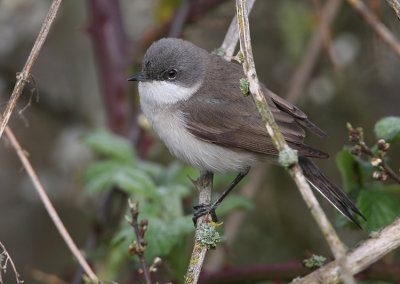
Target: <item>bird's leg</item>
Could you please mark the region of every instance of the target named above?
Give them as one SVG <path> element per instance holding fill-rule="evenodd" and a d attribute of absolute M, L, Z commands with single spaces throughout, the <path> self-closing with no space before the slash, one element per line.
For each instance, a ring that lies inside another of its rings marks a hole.
<path fill-rule="evenodd" d="M 194 224 L 196 224 L 198 218 L 207 214 L 210 214 L 213 221 L 217 223 L 217 216 L 215 212 L 216 209 L 223 200 L 238 183 L 248 174 L 249 170 L 248 168 L 245 172 L 240 172 L 232 182 L 215 201 L 211 204 L 200 204 L 196 205 L 193 207 L 195 210 L 193 220 Z"/>

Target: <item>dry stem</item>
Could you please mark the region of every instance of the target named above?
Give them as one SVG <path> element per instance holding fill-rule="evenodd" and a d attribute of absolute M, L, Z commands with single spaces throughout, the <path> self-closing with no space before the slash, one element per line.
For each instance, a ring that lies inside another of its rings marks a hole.
<path fill-rule="evenodd" d="M 185 278 L 185 284 L 197 284 L 201 270 L 207 250 L 207 247 L 195 241 L 193 250 Z M 211 196 L 213 184 L 213 174 L 208 172 L 204 172 L 202 171 L 198 180 L 193 182 L 199 190 L 199 204 L 207 204 L 211 203 Z M 199 228 L 202 223 L 208 222 L 208 214 L 197 219 L 196 230 Z"/>
<path fill-rule="evenodd" d="M 355 274 L 363 270 L 381 258 L 388 253 L 400 246 L 400 219 L 397 220 L 385 228 L 380 232 L 378 237 L 372 238 L 366 241 L 355 249 L 355 250 L 348 254 L 348 266 L 351 272 Z M 329 284 L 338 283 L 341 281 L 339 273 L 339 267 L 337 261 L 333 261 L 314 272 L 301 279 L 291 282 L 294 284 L 303 284 L 324 283 Z"/>
<path fill-rule="evenodd" d="M 399 0 L 386 0 L 386 1 L 392 8 L 395 12 L 397 16 L 399 19 L 400 21 L 400 4 Z"/>
<path fill-rule="evenodd" d="M 220 48 L 225 51 L 224 52 L 224 57 L 227 61 L 231 61 L 233 55 L 237 45 L 239 38 L 239 32 L 236 14 L 232 20 L 224 39 L 222 44 Z M 248 13 L 250 13 L 254 5 L 255 1 L 256 0 L 249 0 L 247 4 Z"/>
<path fill-rule="evenodd" d="M 99 280 L 90 267 L 74 242 L 65 227 L 56 211 L 46 193 L 36 174 L 25 153 L 10 128 L 6 127 L 5 131 L 10 141 L 23 165 L 29 176 L 45 207 L 53 222 L 74 256 L 76 257 L 79 263 L 93 283 L 99 283 Z"/>
<path fill-rule="evenodd" d="M 1 251 L 0 252 L 0 284 L 3 284 L 2 275 L 2 270 L 5 271 L 7 266 L 7 262 L 10 262 L 10 264 L 14 272 L 16 280 L 17 283 L 19 284 L 25 282 L 22 280 L 20 280 L 20 275 L 17 270 L 15 265 L 11 257 L 3 244 L 0 242 Z M 4 264 L 3 262 L 4 260 Z"/>
<path fill-rule="evenodd" d="M 381 22 L 379 20 L 368 8 L 361 0 L 347 0 L 356 10 L 362 14 L 364 18 L 372 27 L 376 32 L 392 49 L 399 57 L 400 55 L 400 43 L 384 24 Z"/>
<path fill-rule="evenodd" d="M 23 69 L 22 72 L 17 75 L 17 81 L 15 85 L 12 93 L 11 98 L 7 105 L 6 109 L 3 114 L 0 118 L 1 125 L 0 126 L 0 138 L 1 138 L 5 128 L 17 103 L 17 101 L 25 86 L 29 79 L 32 68 L 35 62 L 46 39 L 49 32 L 50 28 L 53 23 L 56 16 L 62 0 L 54 0 L 43 23 L 43 24 L 29 56 Z"/>
<path fill-rule="evenodd" d="M 261 90 L 256 72 L 252 51 L 246 0 L 236 0 L 237 14 L 239 26 L 240 38 L 240 49 L 244 58 L 243 68 L 249 83 L 249 88 L 261 117 L 274 144 L 280 153 L 293 151 L 287 144 L 279 129 L 269 108 L 266 100 Z M 312 192 L 297 162 L 294 160 L 288 168 L 298 187 L 302 195 L 324 235 L 335 257 L 338 261 L 341 269 L 342 277 L 344 283 L 355 283 L 354 279 L 347 268 L 344 247 Z"/>

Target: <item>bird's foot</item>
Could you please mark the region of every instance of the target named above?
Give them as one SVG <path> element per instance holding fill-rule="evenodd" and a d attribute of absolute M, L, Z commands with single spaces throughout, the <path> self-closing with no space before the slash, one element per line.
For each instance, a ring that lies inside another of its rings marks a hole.
<path fill-rule="evenodd" d="M 217 222 L 218 220 L 215 210 L 216 210 L 217 206 L 216 204 L 206 204 L 202 203 L 204 204 L 199 204 L 192 207 L 195 209 L 195 210 L 193 218 L 194 225 L 196 225 L 198 218 L 209 214 L 210 215 L 213 222 Z"/>

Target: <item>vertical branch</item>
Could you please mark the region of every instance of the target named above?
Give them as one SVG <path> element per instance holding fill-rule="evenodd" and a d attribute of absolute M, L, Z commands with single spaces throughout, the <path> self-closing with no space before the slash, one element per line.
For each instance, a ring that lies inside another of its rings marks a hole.
<path fill-rule="evenodd" d="M 2 116 L 0 116 L 0 139 L 4 131 L 14 109 L 17 103 L 17 101 L 23 90 L 31 75 L 31 71 L 35 62 L 48 35 L 50 29 L 56 17 L 59 8 L 61 4 L 62 0 L 54 0 L 42 25 L 41 29 L 23 69 L 17 76 L 17 81 L 15 85 L 9 102 Z"/>
<path fill-rule="evenodd" d="M 237 45 L 239 38 L 239 32 L 238 27 L 237 18 L 238 17 L 234 16 L 229 27 L 222 44 L 220 48 L 224 51 L 224 56 L 226 60 L 230 61 L 233 55 Z M 249 15 L 255 3 L 255 0 L 249 0 L 247 4 L 247 6 Z"/>
<path fill-rule="evenodd" d="M 256 72 L 252 51 L 246 0 L 236 0 L 236 5 L 239 28 L 240 40 L 240 49 L 244 57 L 243 68 L 249 84 L 249 88 L 261 117 L 272 140 L 279 153 L 279 162 L 288 169 L 303 197 L 324 235 L 332 251 L 340 266 L 343 282 L 347 284 L 355 283 L 354 279 L 347 267 L 345 252 L 344 247 L 312 192 L 297 162 L 297 152 L 289 147 L 283 137 L 274 119 L 267 102 L 261 90 Z"/>
<path fill-rule="evenodd" d="M 204 260 L 208 248 L 196 241 L 195 241 L 193 250 L 187 271 L 185 277 L 185 284 L 197 284 L 201 270 Z M 208 172 L 204 172 L 202 171 L 198 180 L 193 182 L 199 191 L 199 204 L 207 204 L 211 203 L 211 197 L 213 185 L 213 174 Z M 201 225 L 208 222 L 209 215 L 206 215 L 198 218 L 196 226 L 196 232 L 198 231 Z"/>
<path fill-rule="evenodd" d="M 127 137 L 132 116 L 131 109 L 127 103 L 126 92 L 127 87 L 126 76 L 126 69 L 128 61 L 127 54 L 127 38 L 124 30 L 118 1 L 100 0 L 88 0 L 89 8 L 88 8 L 90 20 L 89 21 L 88 30 L 93 42 L 93 46 L 98 65 L 99 75 L 103 90 L 104 103 L 108 117 L 108 126 L 113 132 Z"/>
<path fill-rule="evenodd" d="M 10 128 L 6 127 L 5 131 L 10 141 L 23 165 L 29 176 L 37 192 L 49 215 L 65 242 L 68 246 L 72 253 L 77 259 L 80 265 L 93 283 L 99 283 L 99 280 L 90 267 L 83 256 L 71 237 L 47 195 L 35 172 L 26 155 Z"/>

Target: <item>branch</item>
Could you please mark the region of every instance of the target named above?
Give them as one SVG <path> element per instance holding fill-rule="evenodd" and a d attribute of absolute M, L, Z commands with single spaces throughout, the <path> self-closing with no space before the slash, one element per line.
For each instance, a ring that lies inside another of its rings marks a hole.
<path fill-rule="evenodd" d="M 377 238 L 372 238 L 366 241 L 355 250 L 348 254 L 348 267 L 351 273 L 355 274 L 363 270 L 367 267 L 381 258 L 388 253 L 400 246 L 400 219 L 397 220 L 382 230 Z M 337 261 L 333 261 L 314 272 L 303 278 L 292 282 L 294 284 L 303 284 L 322 283 L 329 284 L 338 283 L 341 281 L 339 273 L 339 269 Z"/>
<path fill-rule="evenodd" d="M 34 64 L 38 56 L 45 41 L 56 16 L 59 8 L 61 4 L 62 0 L 54 0 L 42 25 L 41 29 L 23 69 L 21 73 L 17 74 L 17 81 L 14 87 L 10 100 L 7 105 L 6 109 L 3 114 L 0 118 L 1 125 L 0 126 L 0 139 L 4 131 L 14 109 L 17 103 L 18 99 L 22 92 L 31 75 L 31 71 Z"/>
<path fill-rule="evenodd" d="M 119 1 L 90 0 L 88 3 L 89 23 L 87 29 L 92 39 L 95 56 L 98 66 L 99 77 L 103 88 L 103 98 L 108 120 L 108 126 L 113 132 L 127 137 L 129 132 L 132 118 L 132 108 L 127 104 L 126 89 L 127 91 L 126 71 L 129 60 L 127 55 L 128 43 L 126 35 L 124 30 L 120 13 Z M 140 130 L 134 129 L 137 133 Z"/>
<path fill-rule="evenodd" d="M 397 0 L 386 0 L 386 1 L 392 8 L 395 12 L 397 16 L 399 19 L 400 21 L 400 2 Z"/>
<path fill-rule="evenodd" d="M 129 248 L 130 255 L 136 255 L 139 257 L 146 282 L 146 284 L 151 284 L 152 282 L 150 277 L 149 270 L 146 263 L 144 255 L 144 251 L 147 245 L 147 241 L 144 239 L 144 235 L 147 230 L 148 224 L 148 220 L 144 219 L 138 224 L 139 206 L 138 202 L 134 203 L 130 200 L 128 200 L 131 215 L 133 219 L 126 217 L 128 222 L 133 228 L 137 239 L 136 243 L 131 244 Z"/>
<path fill-rule="evenodd" d="M 201 270 L 204 260 L 208 248 L 204 245 L 195 240 L 195 242 L 193 250 L 187 271 L 185 277 L 185 284 L 197 284 Z M 211 203 L 211 196 L 213 184 L 213 174 L 208 172 L 204 172 L 202 171 L 198 180 L 193 182 L 199 191 L 199 204 L 207 204 Z M 196 229 L 196 234 L 203 223 L 207 223 L 210 216 L 206 215 L 201 217 L 197 220 Z"/>
<path fill-rule="evenodd" d="M 356 10 L 362 14 L 364 18 L 372 27 L 375 31 L 392 49 L 399 57 L 400 55 L 400 43 L 384 24 L 381 22 L 379 20 L 367 7 L 361 0 L 347 0 Z"/>
<path fill-rule="evenodd" d="M 347 268 L 344 247 L 312 192 L 297 162 L 297 152 L 289 147 L 280 131 L 268 106 L 268 104 L 261 90 L 256 72 L 252 51 L 246 0 L 236 0 L 237 14 L 239 26 L 240 38 L 240 49 L 244 59 L 243 68 L 249 84 L 249 90 L 255 102 L 258 111 L 275 146 L 279 152 L 279 162 L 288 169 L 302 195 L 324 235 L 335 257 L 339 262 L 344 283 L 356 283 Z"/>
<path fill-rule="evenodd" d="M 10 262 L 10 263 L 15 275 L 15 277 L 17 284 L 24 283 L 24 281 L 20 279 L 20 275 L 17 270 L 15 265 L 11 257 L 3 244 L 0 241 L 0 249 L 1 247 L 0 256 L 0 284 L 3 284 L 2 274 L 3 270 L 5 272 L 7 267 L 7 263 Z"/>
<path fill-rule="evenodd" d="M 290 79 L 288 91 L 284 97 L 289 101 L 292 102 L 296 101 L 302 92 L 314 66 L 320 53 L 321 49 L 323 45 L 324 37 L 324 25 L 320 25 L 309 42 L 304 55 L 301 62 Z M 336 16 L 339 10 L 342 0 L 329 0 L 322 9 L 321 15 L 321 19 L 323 18 L 326 27 L 329 27 L 331 23 Z"/>
<path fill-rule="evenodd" d="M 35 172 L 26 155 L 25 151 L 24 151 L 9 127 L 6 127 L 5 131 L 10 141 L 23 165 L 29 176 L 33 184 L 51 219 L 58 230 L 60 234 L 68 246 L 72 253 L 76 258 L 83 269 L 93 283 L 99 283 L 98 279 L 86 261 L 76 245 L 72 239 L 64 225 L 47 195 Z"/>
<path fill-rule="evenodd" d="M 285 282 L 285 283 L 299 276 L 307 277 L 306 275 L 310 273 L 310 269 L 304 267 L 304 265 L 300 262 L 287 262 L 281 263 L 262 264 L 250 266 L 231 267 L 225 268 L 215 272 L 203 272 L 199 282 L 202 284 L 216 284 L 249 283 L 256 283 L 268 281 L 271 281 L 275 283 Z M 400 267 L 394 264 L 380 263 L 372 264 L 372 265 L 357 275 L 358 280 L 368 281 L 377 280 L 390 283 L 398 283 L 400 280 Z M 298 284 L 294 279 L 292 284 Z M 327 282 L 318 282 L 322 284 Z M 301 279 L 296 281 L 302 281 Z"/>
<path fill-rule="evenodd" d="M 220 48 L 224 51 L 224 58 L 229 61 L 230 61 L 233 55 L 237 45 L 239 38 L 239 31 L 238 27 L 237 18 L 238 17 L 234 16 L 229 27 L 222 44 Z M 248 6 L 247 8 L 249 15 L 254 5 L 255 1 L 255 0 L 249 0 L 247 4 Z"/>

